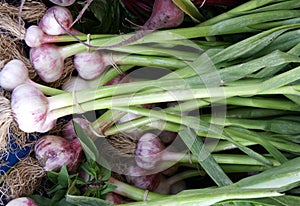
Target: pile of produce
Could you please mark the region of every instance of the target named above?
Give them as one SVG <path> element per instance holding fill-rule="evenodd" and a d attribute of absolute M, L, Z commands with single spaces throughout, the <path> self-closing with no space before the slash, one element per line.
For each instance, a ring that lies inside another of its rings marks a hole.
<path fill-rule="evenodd" d="M 0 187 L 1 205 L 77 206 L 112 205 L 237 205 L 285 206 L 297 205 L 300 200 L 300 41 L 300 0 L 187 0 L 119 0 L 80 0 L 0 2 L 0 49 L 3 54 L 0 58 L 0 105 L 0 154 L 1 158 Z"/>

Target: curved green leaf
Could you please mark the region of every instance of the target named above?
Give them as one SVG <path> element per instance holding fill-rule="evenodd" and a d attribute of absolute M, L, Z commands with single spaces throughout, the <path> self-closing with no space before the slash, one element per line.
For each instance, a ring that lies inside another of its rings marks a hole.
<path fill-rule="evenodd" d="M 193 3 L 189 0 L 173 0 L 173 1 L 181 10 L 192 18 L 195 22 L 199 23 L 204 20 L 204 17 L 202 15 Z"/>

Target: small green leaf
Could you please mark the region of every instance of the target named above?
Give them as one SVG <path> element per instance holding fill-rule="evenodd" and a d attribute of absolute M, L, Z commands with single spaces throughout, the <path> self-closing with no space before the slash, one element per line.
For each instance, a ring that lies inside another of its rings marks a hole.
<path fill-rule="evenodd" d="M 56 192 L 65 188 L 65 187 L 62 186 L 58 184 L 57 184 L 46 193 L 51 194 L 52 194 Z"/>
<path fill-rule="evenodd" d="M 199 23 L 204 20 L 204 19 L 203 15 L 202 15 L 194 4 L 189 0 L 173 0 L 174 3 L 184 12 L 192 18 L 195 22 Z"/>
<path fill-rule="evenodd" d="M 38 195 L 29 195 L 30 198 L 34 200 L 34 202 L 36 202 L 38 206 L 47 206 L 51 205 L 51 199 Z"/>
<path fill-rule="evenodd" d="M 105 184 L 107 185 L 104 185 L 101 191 L 101 195 L 104 195 L 115 190 L 117 187 L 117 186 L 109 184 Z"/>
<path fill-rule="evenodd" d="M 78 178 L 75 180 L 77 185 L 85 185 L 86 183 L 83 179 L 79 178 Z"/>
<path fill-rule="evenodd" d="M 101 179 L 102 181 L 106 181 L 110 178 L 111 174 L 111 170 L 108 169 L 104 167 L 101 167 L 100 171 L 99 175 L 100 173 Z"/>
<path fill-rule="evenodd" d="M 98 159 L 99 154 L 98 150 L 93 141 L 86 133 L 80 125 L 74 121 L 73 120 L 73 124 L 75 132 L 77 136 L 80 141 L 82 147 L 84 151 L 86 156 L 91 159 L 95 161 Z"/>
<path fill-rule="evenodd" d="M 56 205 L 57 203 L 58 202 L 66 195 L 67 191 L 67 189 L 62 189 L 64 190 L 58 190 L 54 195 L 51 200 L 52 205 Z"/>
<path fill-rule="evenodd" d="M 56 184 L 58 183 L 58 173 L 52 171 L 48 171 L 47 173 L 47 177 L 51 180 L 50 181 Z"/>
<path fill-rule="evenodd" d="M 93 167 L 92 167 L 90 163 L 86 162 L 85 162 L 81 164 L 81 168 L 89 175 L 95 178 L 97 178 L 97 173 Z"/>
<path fill-rule="evenodd" d="M 66 187 L 66 188 L 68 187 L 70 183 L 70 179 L 66 166 L 64 165 L 61 169 L 59 173 L 58 174 L 58 184 L 62 186 L 62 187 Z"/>
<path fill-rule="evenodd" d="M 91 4 L 88 9 L 89 9 L 99 22 L 98 27 L 99 28 L 101 29 L 101 33 L 110 33 L 117 30 L 120 26 L 119 24 L 120 20 L 119 3 L 118 1 L 110 0 L 102 1 L 104 0 L 94 0 Z"/>
<path fill-rule="evenodd" d="M 104 7 L 106 7 L 105 3 L 101 0 L 93 0 L 93 1 L 88 8 L 101 23 L 103 20 L 104 15 L 105 17 L 106 8 Z"/>

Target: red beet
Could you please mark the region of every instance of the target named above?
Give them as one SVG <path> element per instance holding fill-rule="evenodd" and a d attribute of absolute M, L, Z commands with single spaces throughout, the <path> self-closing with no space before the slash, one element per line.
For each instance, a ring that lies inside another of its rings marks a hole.
<path fill-rule="evenodd" d="M 184 17 L 184 15 L 183 11 L 176 6 L 172 1 L 173 0 L 156 0 L 154 3 L 151 16 L 148 20 L 142 27 L 143 30 L 155 30 L 161 28 L 166 28 L 179 26 L 182 22 Z"/>
<path fill-rule="evenodd" d="M 141 28 L 138 32 L 128 39 L 114 45 L 97 47 L 98 49 L 102 49 L 113 48 L 123 46 L 131 43 L 136 41 L 140 39 L 146 35 L 158 29 L 165 28 L 175 27 L 180 25 L 183 21 L 184 16 L 184 12 L 174 4 L 172 0 L 155 0 L 153 7 L 151 16 Z"/>

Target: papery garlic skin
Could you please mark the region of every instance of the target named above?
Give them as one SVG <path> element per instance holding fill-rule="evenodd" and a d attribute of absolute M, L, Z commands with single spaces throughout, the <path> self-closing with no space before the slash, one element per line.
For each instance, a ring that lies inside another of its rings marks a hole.
<path fill-rule="evenodd" d="M 145 170 L 137 166 L 130 166 L 128 169 L 128 175 L 126 175 L 126 179 L 128 183 L 142 189 L 146 190 L 153 191 L 159 186 L 161 178 L 161 174 L 159 173 L 154 173 L 149 174 L 149 171 L 145 171 Z"/>
<path fill-rule="evenodd" d="M 48 9 L 40 21 L 38 25 L 46 34 L 51 35 L 61 35 L 66 33 L 65 29 L 69 29 L 69 27 L 72 23 L 73 22 L 73 18 L 71 13 L 66 7 L 58 6 L 52 6 L 52 7 Z"/>
<path fill-rule="evenodd" d="M 71 141 L 59 136 L 53 135 L 46 135 L 37 141 L 34 148 L 35 155 L 40 165 L 47 171 L 58 171 L 65 164 L 68 170 L 69 171 L 74 171 L 77 169 L 79 162 L 82 150 L 79 140 L 77 138 Z"/>
<path fill-rule="evenodd" d="M 28 79 L 29 78 L 28 73 L 28 69 L 27 69 L 25 64 L 20 60 L 16 59 L 14 59 L 5 64 L 0 73 L 0 86 L 4 89 L 10 91 L 12 90 L 21 84 L 25 83 Z"/>
<path fill-rule="evenodd" d="M 137 147 L 135 153 L 135 160 L 138 166 L 144 169 L 150 170 L 155 169 L 157 163 L 160 161 L 162 153 L 165 148 L 164 144 L 161 141 L 155 134 L 150 133 L 146 133 L 142 136 L 141 136 L 137 144 Z"/>
<path fill-rule="evenodd" d="M 41 29 L 41 28 L 35 25 L 32 25 L 26 29 L 25 37 L 24 39 L 26 44 L 30 47 L 38 47 L 43 44 L 43 40 L 45 36 L 45 34 Z"/>
<path fill-rule="evenodd" d="M 21 84 L 13 90 L 11 97 L 11 107 L 14 118 L 18 125 L 21 130 L 28 133 L 37 132 L 45 132 L 49 130 L 49 127 L 53 127 L 57 120 L 51 120 L 47 119 L 48 109 L 48 100 L 46 96 L 37 88 L 31 85 L 27 84 Z"/>
<path fill-rule="evenodd" d="M 64 69 L 64 58 L 60 52 L 60 48 L 57 46 L 50 44 L 43 44 L 39 47 L 33 48 L 30 49 L 30 59 L 33 66 L 35 70 L 41 79 L 46 82 L 53 82 L 57 80 L 62 76 Z"/>
<path fill-rule="evenodd" d="M 83 52 L 75 55 L 74 58 L 74 66 L 78 72 L 79 76 L 83 78 L 84 79 L 90 80 L 95 78 L 101 75 L 109 64 L 107 61 L 106 55 L 101 52 L 97 51 L 93 51 L 91 52 Z"/>
<path fill-rule="evenodd" d="M 7 206 L 38 206 L 31 198 L 25 197 L 19 197 L 21 198 L 17 198 L 12 200 L 5 205 Z"/>

